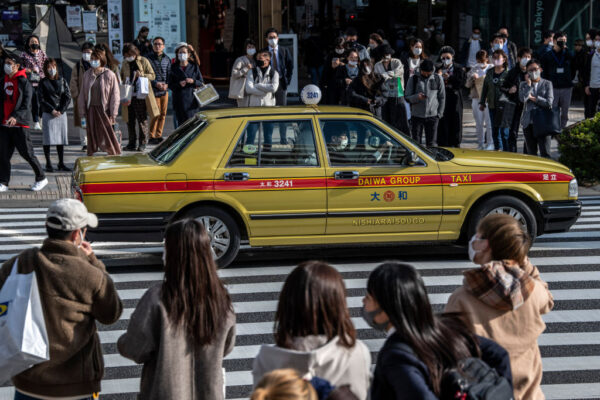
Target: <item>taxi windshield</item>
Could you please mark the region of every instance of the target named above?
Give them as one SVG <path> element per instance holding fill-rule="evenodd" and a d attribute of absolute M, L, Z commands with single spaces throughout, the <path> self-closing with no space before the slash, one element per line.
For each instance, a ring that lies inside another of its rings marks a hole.
<path fill-rule="evenodd" d="M 190 119 L 176 129 L 169 137 L 153 150 L 149 153 L 151 158 L 157 162 L 162 164 L 171 162 L 173 160 L 198 136 L 207 125 L 206 120 L 195 117 Z"/>
<path fill-rule="evenodd" d="M 425 153 L 432 158 L 437 160 L 436 148 L 429 148 L 421 144 L 414 140 L 411 136 L 404 133 L 385 121 L 379 119 L 379 122 L 383 123 L 388 128 L 396 133 L 401 136 L 412 144 L 417 147 Z"/>

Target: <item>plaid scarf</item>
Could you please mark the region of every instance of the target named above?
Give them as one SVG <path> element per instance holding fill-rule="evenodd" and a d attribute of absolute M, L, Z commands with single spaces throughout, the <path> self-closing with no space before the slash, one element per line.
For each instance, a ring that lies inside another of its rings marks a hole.
<path fill-rule="evenodd" d="M 471 294 L 486 304 L 497 309 L 509 311 L 518 309 L 525 302 L 532 292 L 534 288 L 534 281 L 530 273 L 526 272 L 532 269 L 529 261 L 527 258 L 525 264 L 522 269 L 518 264 L 511 260 L 493 261 L 483 265 L 476 269 L 470 270 L 464 272 L 464 286 Z"/>

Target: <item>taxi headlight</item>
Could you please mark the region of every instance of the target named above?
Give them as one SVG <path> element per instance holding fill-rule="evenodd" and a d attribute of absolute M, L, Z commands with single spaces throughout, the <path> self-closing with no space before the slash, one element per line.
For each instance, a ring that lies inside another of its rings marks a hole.
<path fill-rule="evenodd" d="M 573 178 L 569 183 L 569 191 L 568 193 L 569 197 L 578 197 L 578 183 L 576 178 Z"/>

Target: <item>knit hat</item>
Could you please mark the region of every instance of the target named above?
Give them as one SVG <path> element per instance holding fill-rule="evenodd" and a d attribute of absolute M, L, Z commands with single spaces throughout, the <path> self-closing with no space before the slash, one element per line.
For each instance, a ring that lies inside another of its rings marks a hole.
<path fill-rule="evenodd" d="M 434 65 L 432 61 L 428 59 L 426 59 L 422 61 L 419 67 L 420 70 L 424 72 L 433 72 L 434 68 Z"/>
<path fill-rule="evenodd" d="M 454 57 L 455 56 L 455 52 L 453 48 L 450 46 L 443 46 L 440 50 L 440 55 L 445 53 L 449 53 L 450 54 Z"/>

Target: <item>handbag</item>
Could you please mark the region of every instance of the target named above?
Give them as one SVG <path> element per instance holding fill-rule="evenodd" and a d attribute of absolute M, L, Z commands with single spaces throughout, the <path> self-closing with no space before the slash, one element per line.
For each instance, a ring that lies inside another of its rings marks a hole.
<path fill-rule="evenodd" d="M 516 103 L 509 100 L 502 102 L 500 106 L 502 110 L 500 128 L 511 128 L 516 108 Z"/>
<path fill-rule="evenodd" d="M 560 122 L 560 109 L 556 108 L 547 108 L 535 106 L 531 111 L 531 119 L 533 127 L 533 137 L 539 138 L 551 135 L 557 135 L 561 133 Z"/>
<path fill-rule="evenodd" d="M 139 99 L 145 99 L 149 94 L 150 89 L 149 86 L 150 86 L 148 78 L 144 77 L 139 77 L 137 80 L 136 87 L 137 85 L 136 97 Z"/>
<path fill-rule="evenodd" d="M 7 382 L 14 376 L 31 367 L 42 362 L 49 360 L 49 342 L 35 272 L 24 274 L 18 274 L 18 258 L 14 263 L 11 273 L 0 290 L 0 342 L 0 384 Z"/>
<path fill-rule="evenodd" d="M 193 93 L 200 107 L 203 107 L 219 99 L 219 95 L 218 93 L 212 84 L 207 84 L 195 89 L 194 89 Z"/>
<path fill-rule="evenodd" d="M 133 86 L 127 82 L 123 84 L 123 83 L 119 85 L 120 93 L 120 102 L 123 103 L 128 103 L 131 101 L 133 93 Z"/>

